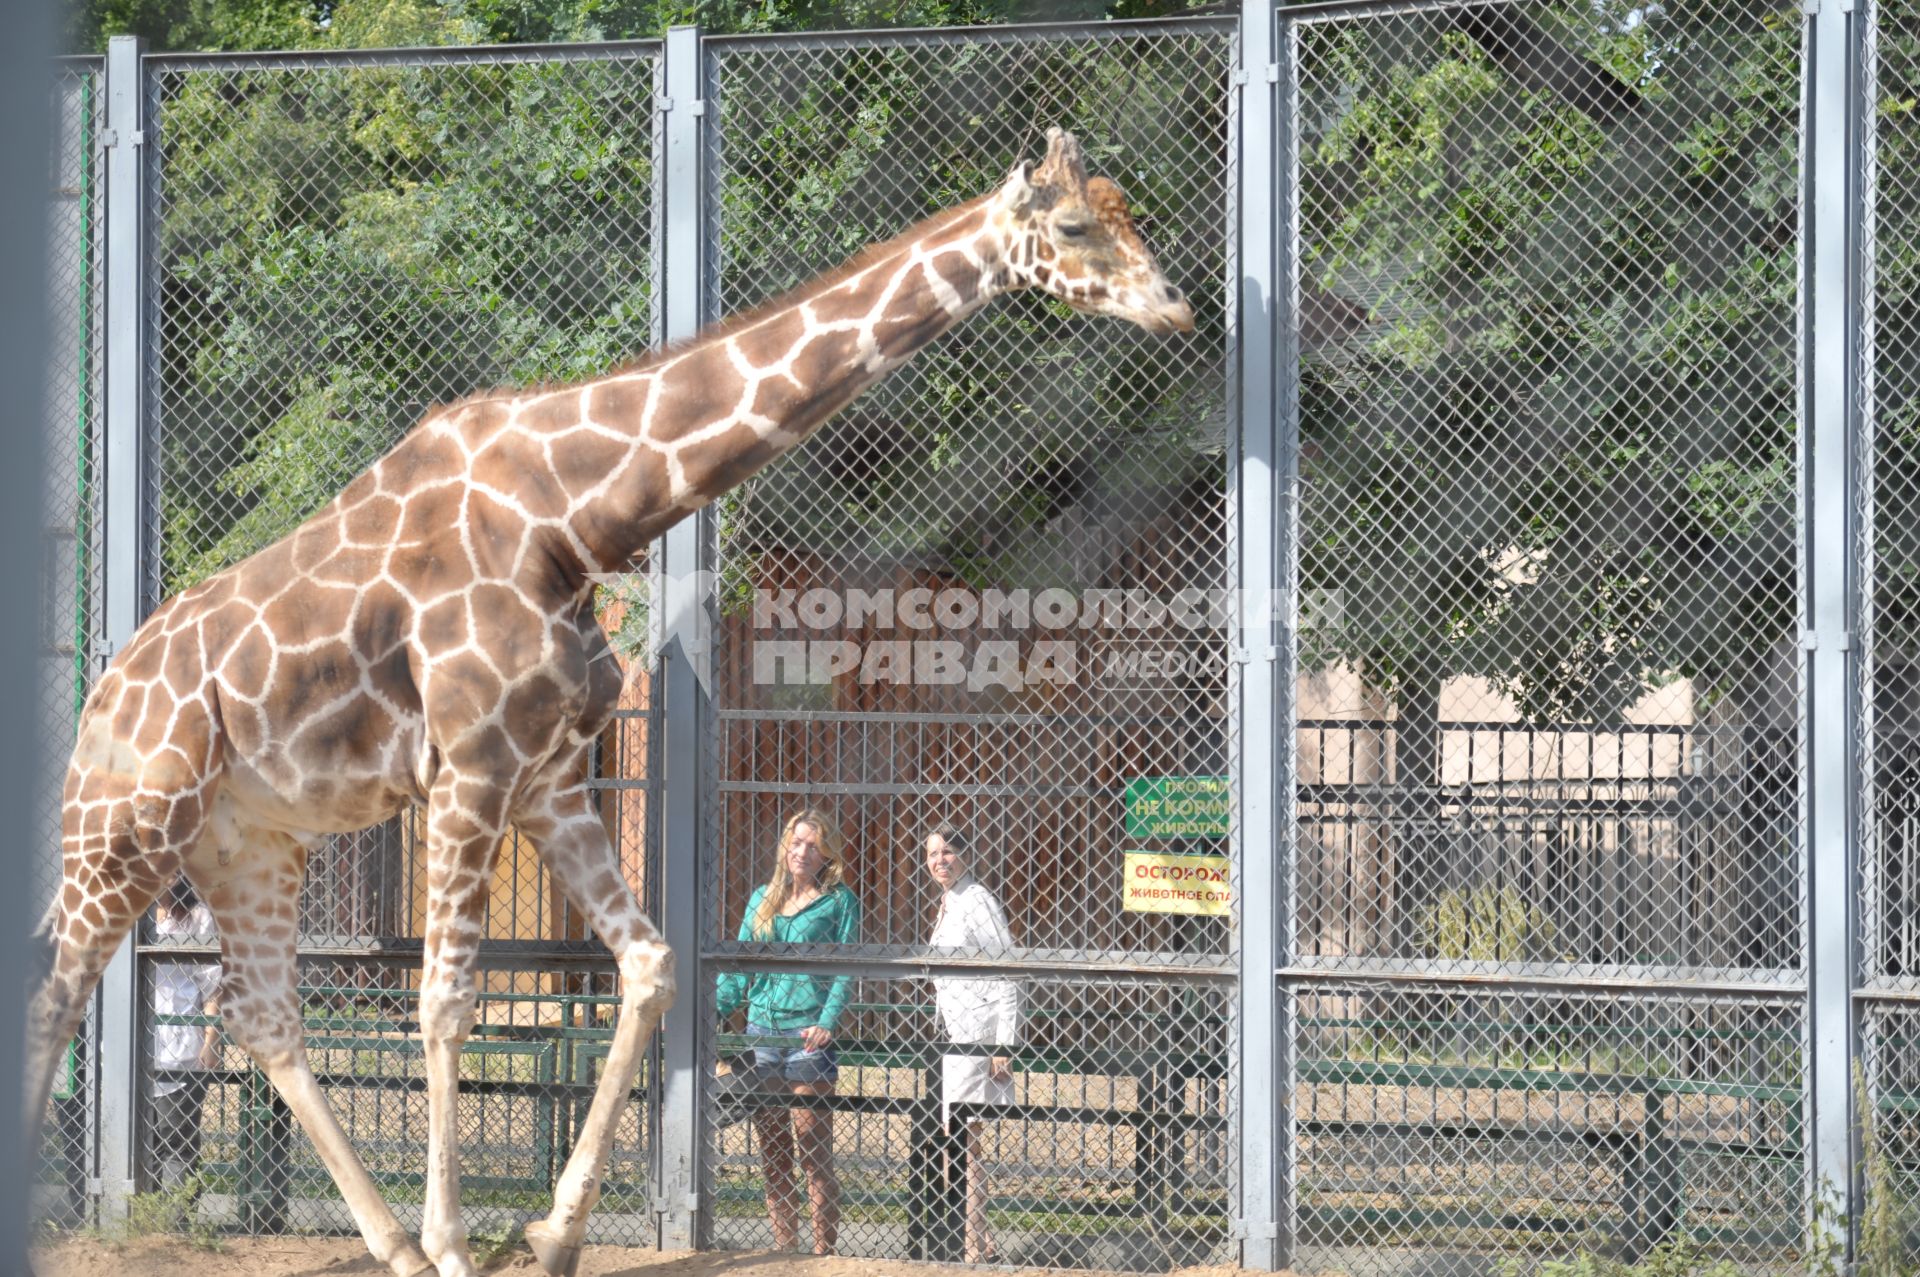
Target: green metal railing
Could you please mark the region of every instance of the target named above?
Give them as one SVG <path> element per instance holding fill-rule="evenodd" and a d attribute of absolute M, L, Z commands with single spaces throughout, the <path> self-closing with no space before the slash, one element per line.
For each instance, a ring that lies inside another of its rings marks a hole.
<path fill-rule="evenodd" d="M 1681 1218 L 1687 1154 L 1738 1156 L 1788 1168 L 1805 1158 L 1801 1088 L 1790 1082 L 1713 1081 L 1653 1072 L 1568 1066 L 1507 1067 L 1419 1058 L 1346 1058 L 1300 1061 L 1301 1084 L 1414 1091 L 1638 1097 L 1643 1117 L 1636 1128 L 1550 1130 L 1489 1120 L 1392 1121 L 1313 1118 L 1300 1123 L 1303 1136 L 1390 1132 L 1490 1144 L 1549 1139 L 1579 1144 L 1616 1165 L 1625 1219 Z M 1015 1047 L 1008 1052 L 1018 1073 L 1142 1078 L 1147 1102 L 1131 1108 L 1062 1104 L 996 1105 L 981 1116 L 1032 1121 L 1131 1126 L 1135 1133 L 1134 1191 L 1124 1200 L 1066 1201 L 1019 1191 L 992 1196 L 992 1211 L 1138 1217 L 1145 1211 L 1164 1225 L 1183 1217 L 1230 1214 L 1224 1201 L 1182 1183 L 1161 1146 L 1173 1131 L 1226 1129 L 1227 1114 L 1186 1112 L 1182 1082 L 1227 1077 L 1228 1062 L 1217 1053 Z M 548 1005 L 558 1014 L 545 1023 L 481 1022 L 463 1051 L 463 1060 L 526 1059 L 532 1064 L 508 1078 L 461 1078 L 466 1095 L 518 1097 L 533 1105 L 533 1149 L 526 1174 L 468 1176 L 467 1188 L 539 1195 L 551 1192 L 588 1105 L 614 1030 L 594 1023 L 595 1012 L 620 1004 L 615 994 L 487 994 L 482 1005 Z M 958 1231 L 937 1221 L 964 1208 L 964 1169 L 965 1157 L 942 1157 L 939 1056 L 1001 1049 L 948 1043 L 850 1039 L 839 1045 L 842 1067 L 919 1070 L 928 1083 L 913 1097 L 834 1094 L 805 1102 L 837 1111 L 906 1115 L 915 1121 L 914 1164 L 906 1190 L 848 1188 L 846 1204 L 906 1211 L 913 1232 L 935 1244 Z M 292 1116 L 256 1070 L 216 1070 L 211 1080 L 240 1088 L 235 1157 L 203 1165 L 210 1183 L 231 1182 L 246 1229 L 271 1232 L 286 1228 L 289 1197 L 297 1190 L 331 1195 L 331 1182 L 323 1167 L 295 1163 Z M 1564 1234 L 1593 1227 L 1592 1209 L 1330 1204 L 1305 1201 L 1300 1209 L 1325 1229 L 1356 1238 L 1438 1229 Z M 412 1025 L 389 1016 L 318 1011 L 304 1018 L 315 1051 L 367 1053 L 375 1066 L 318 1070 L 323 1085 L 347 1091 L 424 1092 L 427 1083 L 414 1066 L 423 1052 Z M 1774 1107 L 1780 1117 L 1777 1139 L 1740 1144 L 1693 1138 L 1671 1128 L 1666 1103 L 1682 1097 L 1709 1097 Z M 1730 1228 L 1701 1221 L 1687 1230 L 1699 1241 L 1778 1245 L 1797 1237 L 1797 1220 Z M 1306 1028 L 1401 1035 L 1416 1029 L 1460 1029 L 1460 1024 L 1315 1017 Z M 1671 1030 L 1666 1036 L 1707 1045 L 1768 1047 L 1767 1035 L 1702 1026 Z M 722 1101 L 734 1121 L 769 1103 L 792 1107 L 793 1097 L 741 1090 Z M 1920 1113 L 1920 1095 L 1882 1094 L 1878 1107 L 1889 1115 Z M 856 1004 L 851 1010 L 889 1016 L 931 1013 L 931 1008 L 910 1004 Z M 722 1033 L 715 1042 L 722 1057 L 747 1052 L 767 1040 Z M 419 1172 L 375 1171 L 382 1188 L 420 1188 Z M 365 990 L 304 985 L 305 999 L 365 996 Z M 753 1187 L 736 1183 L 717 1190 L 722 1202 L 758 1201 Z M 162 1016 L 159 1024 L 207 1026 L 210 1016 Z M 609 1176 L 609 1196 L 642 1192 Z M 413 990 L 382 991 L 382 1000 L 417 997 Z M 631 1098 L 645 1098 L 644 1074 Z"/>
<path fill-rule="evenodd" d="M 481 1023 L 462 1050 L 462 1062 L 520 1058 L 532 1061 L 526 1077 L 460 1079 L 462 1095 L 516 1097 L 533 1104 L 534 1141 L 527 1174 L 484 1174 L 463 1176 L 463 1188 L 537 1194 L 551 1193 L 594 1092 L 593 1060 L 604 1058 L 614 1030 L 586 1023 L 594 1006 L 618 1006 L 618 996 L 585 994 L 489 994 L 482 1003 L 546 1003 L 560 1007 L 560 1024 Z M 285 1231 L 289 1196 L 297 1189 L 334 1197 L 331 1177 L 322 1165 L 296 1163 L 293 1116 L 258 1069 L 160 1071 L 158 1078 L 197 1076 L 212 1083 L 239 1088 L 236 1154 L 231 1160 L 208 1159 L 200 1170 L 210 1184 L 232 1183 L 242 1225 L 249 1233 Z M 310 1051 L 365 1054 L 379 1063 L 373 1068 L 316 1068 L 318 1081 L 331 1092 L 426 1093 L 427 1079 L 409 1063 L 423 1059 L 423 1045 L 411 1025 L 382 1016 L 311 1014 L 303 1017 Z M 426 1179 L 422 1172 L 369 1170 L 382 1189 L 422 1187 Z M 219 1021 L 207 1015 L 155 1015 L 159 1026 L 206 1026 Z M 364 995 L 365 990 L 302 985 L 302 998 Z M 414 990 L 382 991 L 383 1000 L 418 996 Z M 644 1098 L 645 1076 L 630 1098 Z"/>

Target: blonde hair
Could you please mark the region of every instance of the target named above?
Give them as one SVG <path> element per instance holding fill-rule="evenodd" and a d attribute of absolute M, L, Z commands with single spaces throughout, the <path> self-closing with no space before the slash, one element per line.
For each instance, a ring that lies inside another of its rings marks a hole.
<path fill-rule="evenodd" d="M 771 939 L 774 918 L 778 916 L 793 893 L 794 882 L 787 864 L 786 854 L 795 829 L 802 824 L 812 825 L 818 832 L 824 862 L 816 878 L 822 896 L 845 881 L 845 862 L 843 840 L 836 824 L 819 809 L 803 808 L 791 814 L 784 823 L 776 847 L 774 868 L 753 919 L 752 934 L 755 939 Z"/>

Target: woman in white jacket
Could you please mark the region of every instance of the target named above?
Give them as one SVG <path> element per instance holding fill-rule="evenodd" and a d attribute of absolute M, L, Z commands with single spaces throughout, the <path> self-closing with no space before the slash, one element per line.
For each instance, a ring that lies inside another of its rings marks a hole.
<path fill-rule="evenodd" d="M 995 895 L 970 874 L 968 843 L 956 827 L 943 823 L 929 832 L 924 843 L 927 870 L 943 891 L 929 946 L 1004 952 L 1013 943 L 1003 909 Z M 958 1044 L 1012 1047 L 1019 1041 L 1020 997 L 1017 984 L 1004 978 L 951 976 L 933 979 L 936 1005 L 946 1040 Z M 942 1061 L 943 1128 L 949 1129 L 952 1103 L 1012 1104 L 1015 1100 L 1009 1056 L 947 1054 Z M 969 1161 L 965 1247 L 966 1262 L 992 1262 L 996 1257 L 987 1223 L 987 1190 L 980 1147 L 983 1123 L 976 1118 L 967 1123 L 967 1154 Z"/>

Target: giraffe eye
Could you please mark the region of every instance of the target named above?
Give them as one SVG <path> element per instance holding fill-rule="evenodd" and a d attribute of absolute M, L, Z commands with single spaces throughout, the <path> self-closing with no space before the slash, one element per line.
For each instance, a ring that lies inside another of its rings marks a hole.
<path fill-rule="evenodd" d="M 1081 238 L 1088 234 L 1091 228 L 1090 223 L 1076 219 L 1062 221 L 1056 226 L 1057 232 L 1063 239 L 1076 239 Z"/>

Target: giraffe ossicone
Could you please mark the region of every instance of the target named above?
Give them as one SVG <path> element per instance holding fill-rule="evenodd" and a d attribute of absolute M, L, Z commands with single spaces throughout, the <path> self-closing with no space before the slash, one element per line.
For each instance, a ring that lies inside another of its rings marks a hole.
<path fill-rule="evenodd" d="M 1080 311 L 1120 317 L 1158 333 L 1192 330 L 1193 312 L 1144 245 L 1117 185 L 1086 173 L 1077 141 L 1056 127 L 1042 162 L 1018 164 L 995 191 L 931 217 L 776 301 L 602 377 L 574 385 L 480 395 L 434 409 L 402 441 L 284 539 L 161 604 L 96 684 L 83 712 L 63 792 L 63 883 L 46 922 L 56 947 L 51 971 L 31 1003 L 25 1098 L 29 1133 L 38 1132 L 55 1064 L 109 958 L 161 889 L 183 871 L 217 918 L 225 971 L 220 1004 L 227 1031 L 279 1090 L 327 1166 L 374 1255 L 400 1276 L 473 1274 L 459 1203 L 456 1110 L 459 1053 L 476 1017 L 475 960 L 498 849 L 510 825 L 524 834 L 619 964 L 623 1003 L 605 1066 L 548 1216 L 526 1233 L 548 1273 L 573 1273 L 619 1117 L 647 1040 L 674 994 L 672 956 L 628 889 L 587 787 L 588 748 L 612 717 L 621 677 L 593 611 L 593 581 L 625 564 L 675 522 L 749 477 L 910 356 L 1002 293 L 1036 287 Z M 414 805 L 425 808 L 427 892 L 419 1014 L 429 1084 L 426 1195 L 418 1244 L 404 1232 L 342 1130 L 305 1059 L 295 963 L 297 900 L 309 848 L 326 835 L 367 827 Z"/>

